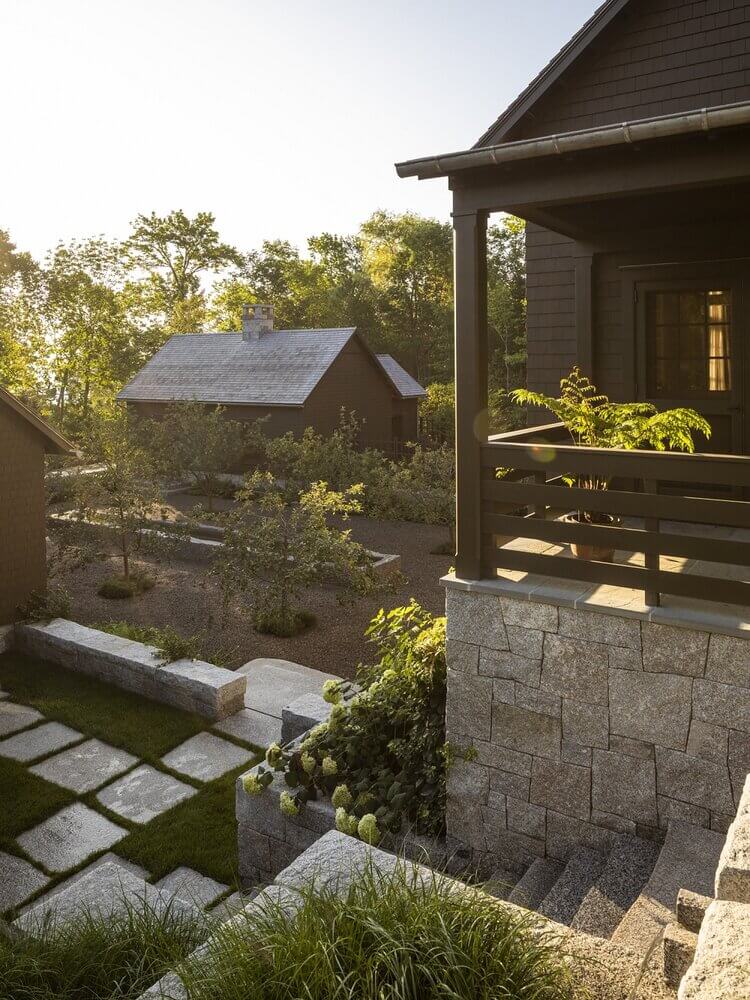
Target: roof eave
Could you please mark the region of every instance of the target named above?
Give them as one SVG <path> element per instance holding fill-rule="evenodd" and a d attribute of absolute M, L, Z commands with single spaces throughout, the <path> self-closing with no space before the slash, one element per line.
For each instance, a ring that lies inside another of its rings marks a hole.
<path fill-rule="evenodd" d="M 4 402 L 45 438 L 45 452 L 56 454 L 78 454 L 77 449 L 71 442 L 6 389 L 0 386 L 0 401 Z"/>
<path fill-rule="evenodd" d="M 590 150 L 621 147 L 654 140 L 712 131 L 716 129 L 750 125 L 750 101 L 637 120 L 590 129 L 472 149 L 396 163 L 396 170 L 400 178 L 413 177 L 424 179 L 452 176 L 467 170 L 546 158 Z"/>

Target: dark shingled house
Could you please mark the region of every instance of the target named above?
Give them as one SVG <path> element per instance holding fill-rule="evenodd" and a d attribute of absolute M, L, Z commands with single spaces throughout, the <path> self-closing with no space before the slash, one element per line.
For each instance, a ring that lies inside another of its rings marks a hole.
<path fill-rule="evenodd" d="M 342 408 L 355 412 L 363 423 L 360 444 L 389 451 L 417 437 L 417 405 L 425 390 L 389 355 L 375 355 L 355 328 L 308 330 L 273 330 L 273 309 L 269 306 L 246 307 L 242 333 L 187 334 L 173 336 L 117 396 L 143 416 L 158 417 L 169 403 L 178 400 L 193 400 L 226 407 L 228 418 L 250 421 L 267 416 L 266 432 L 274 437 L 290 431 L 300 435 L 307 426 L 327 435 L 338 427 Z"/>
<path fill-rule="evenodd" d="M 46 549 L 44 459 L 45 453 L 62 454 L 73 453 L 73 447 L 67 440 L 4 388 L 0 386 L 0 626 L 12 622 L 18 607 L 26 602 L 32 592 L 44 590 L 46 579 Z"/>

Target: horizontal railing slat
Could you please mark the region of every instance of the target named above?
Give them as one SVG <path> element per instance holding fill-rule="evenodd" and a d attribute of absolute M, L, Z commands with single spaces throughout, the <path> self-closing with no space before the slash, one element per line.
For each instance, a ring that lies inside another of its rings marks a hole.
<path fill-rule="evenodd" d="M 563 579 L 622 587 L 741 605 L 750 605 L 750 583 L 727 580 L 715 577 L 643 569 L 627 565 L 583 560 L 561 556 L 546 556 L 515 550 L 492 547 L 483 549 L 483 562 L 487 570 L 498 568 L 525 572 L 542 576 L 551 576 Z"/>
<path fill-rule="evenodd" d="M 594 491 L 573 487 L 517 483 L 501 480 L 482 480 L 481 489 L 482 500 L 522 506 L 546 505 L 573 510 L 581 509 L 627 516 L 645 517 L 710 524 L 726 527 L 750 528 L 750 503 L 742 501 L 629 492 L 621 490 Z"/>
<path fill-rule="evenodd" d="M 536 446 L 524 443 L 503 443 L 492 441 L 481 446 L 481 459 L 484 466 L 527 470 L 531 472 L 545 471 L 553 473 L 641 479 L 645 478 L 667 482 L 685 482 L 716 485 L 750 486 L 750 457 L 646 451 L 591 448 L 554 444 Z"/>
<path fill-rule="evenodd" d="M 633 528 L 585 524 L 555 520 L 541 520 L 537 518 L 514 516 L 500 513 L 484 514 L 482 524 L 483 530 L 510 537 L 519 537 L 558 543 L 575 543 L 608 547 L 635 553 L 645 553 L 750 566 L 750 544 L 746 543 L 703 536 L 656 532 Z"/>

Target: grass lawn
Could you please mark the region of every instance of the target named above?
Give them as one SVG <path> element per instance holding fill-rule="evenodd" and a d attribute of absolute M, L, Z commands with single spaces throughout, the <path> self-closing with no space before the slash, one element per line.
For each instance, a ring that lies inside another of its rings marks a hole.
<path fill-rule="evenodd" d="M 145 824 L 136 824 L 107 811 L 96 799 L 96 790 L 80 796 L 32 774 L 26 765 L 0 756 L 0 849 L 19 854 L 23 853 L 14 838 L 78 799 L 129 831 L 127 836 L 112 848 L 116 854 L 144 866 L 155 881 L 182 865 L 234 887 L 237 883 L 236 838 L 234 782 L 237 775 L 258 761 L 263 751 L 250 747 L 253 754 L 246 764 L 214 781 L 205 784 L 175 773 L 176 778 L 199 789 L 197 794 Z M 82 733 L 123 749 L 164 772 L 173 774 L 161 762 L 160 757 L 197 733 L 212 728 L 208 720 L 115 688 L 105 683 L 13 652 L 0 655 L 0 688 L 8 692 L 12 701 L 35 707 L 49 721 L 61 721 Z M 53 876 L 51 885 L 68 877 L 72 870 Z M 249 746 L 217 732 L 220 737 L 248 748 Z M 86 867 L 97 856 L 93 854 L 78 867 Z"/>

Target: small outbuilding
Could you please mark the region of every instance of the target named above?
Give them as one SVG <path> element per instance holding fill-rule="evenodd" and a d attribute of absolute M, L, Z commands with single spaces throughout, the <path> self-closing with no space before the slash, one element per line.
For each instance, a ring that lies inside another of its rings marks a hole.
<path fill-rule="evenodd" d="M 299 436 L 308 426 L 327 436 L 339 426 L 342 409 L 355 412 L 362 425 L 360 445 L 398 453 L 403 442 L 416 440 L 418 428 L 418 402 L 426 390 L 389 355 L 374 353 L 356 328 L 297 330 L 273 330 L 273 306 L 245 306 L 242 332 L 182 334 L 173 336 L 117 396 L 141 416 L 159 419 L 170 402 L 192 400 L 225 407 L 228 419 L 252 421 L 266 417 L 265 433 L 275 437 L 291 431 Z"/>
<path fill-rule="evenodd" d="M 0 626 L 13 622 L 18 606 L 22 606 L 34 591 L 43 591 L 46 585 L 46 549 L 44 459 L 45 453 L 68 454 L 75 452 L 73 446 L 60 434 L 7 390 L 0 386 Z"/>

